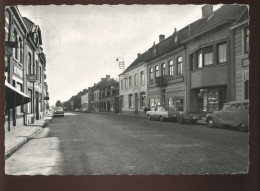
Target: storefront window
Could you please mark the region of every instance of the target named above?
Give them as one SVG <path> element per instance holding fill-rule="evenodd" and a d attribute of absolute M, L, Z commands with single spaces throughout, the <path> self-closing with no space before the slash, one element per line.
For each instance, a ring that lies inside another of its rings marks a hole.
<path fill-rule="evenodd" d="M 133 108 L 133 95 L 131 93 L 129 96 L 129 108 Z"/>
<path fill-rule="evenodd" d="M 31 114 L 32 112 L 32 101 L 30 101 L 27 105 L 28 105 L 28 114 Z M 32 90 L 28 89 L 28 95 L 31 99 L 32 100 Z"/>
<path fill-rule="evenodd" d="M 248 99 L 249 97 L 249 80 L 246 80 L 244 83 L 244 99 Z"/>
<path fill-rule="evenodd" d="M 220 110 L 223 106 L 226 101 L 226 89 L 222 88 L 214 88 L 210 89 L 200 89 L 198 93 L 198 110 L 200 111 L 207 112 L 211 112 Z"/>
<path fill-rule="evenodd" d="M 160 106 L 160 99 L 158 98 L 153 98 L 151 99 L 150 100 L 150 106 L 151 108 L 155 108 L 159 106 Z"/>

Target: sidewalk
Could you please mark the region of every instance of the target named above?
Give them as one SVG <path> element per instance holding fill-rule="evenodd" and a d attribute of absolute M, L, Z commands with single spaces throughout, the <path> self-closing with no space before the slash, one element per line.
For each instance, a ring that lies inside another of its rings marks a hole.
<path fill-rule="evenodd" d="M 49 123 L 49 122 L 52 118 L 52 116 L 46 115 L 45 117 L 37 121 L 36 120 L 36 124 L 31 124 L 17 127 L 11 131 L 10 132 L 6 131 L 5 132 L 5 160 L 8 158 L 17 150 L 24 144 L 38 133 L 42 128 L 44 126 Z"/>

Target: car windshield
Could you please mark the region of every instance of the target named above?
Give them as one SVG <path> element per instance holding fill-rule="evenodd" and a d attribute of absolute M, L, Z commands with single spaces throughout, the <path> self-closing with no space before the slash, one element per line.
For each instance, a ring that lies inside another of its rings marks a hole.
<path fill-rule="evenodd" d="M 58 107 L 53 109 L 56 111 L 62 111 L 63 110 L 62 107 Z"/>

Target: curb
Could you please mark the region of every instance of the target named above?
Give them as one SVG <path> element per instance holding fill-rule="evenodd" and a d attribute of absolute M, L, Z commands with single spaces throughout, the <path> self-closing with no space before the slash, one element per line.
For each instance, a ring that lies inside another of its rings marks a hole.
<path fill-rule="evenodd" d="M 5 152 L 4 156 L 4 160 L 6 160 L 10 157 L 11 157 L 13 153 L 14 153 L 22 146 L 38 134 L 42 129 L 43 128 L 50 122 L 52 118 L 43 122 L 45 123 L 30 135 L 26 136 L 23 140 L 18 143 L 13 147 L 11 148 L 6 152 Z"/>
<path fill-rule="evenodd" d="M 18 143 L 13 147 L 6 152 L 5 151 L 4 157 L 5 161 L 7 159 L 22 146 L 35 136 L 41 129 L 40 127 L 39 129 L 34 132 L 33 133 L 33 134 L 26 137 L 20 142 Z"/>

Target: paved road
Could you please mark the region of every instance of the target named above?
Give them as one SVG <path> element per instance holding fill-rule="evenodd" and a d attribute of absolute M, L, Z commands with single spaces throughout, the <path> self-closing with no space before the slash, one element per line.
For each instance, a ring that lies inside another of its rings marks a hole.
<path fill-rule="evenodd" d="M 224 129 L 211 129 L 203 125 L 180 124 L 172 122 L 149 121 L 143 118 L 103 114 L 67 112 L 64 117 L 56 117 L 52 119 L 51 123 L 40 132 L 35 138 L 31 140 L 8 159 L 6 161 L 6 173 L 11 174 L 28 174 L 32 175 L 39 174 L 49 175 L 54 174 L 66 175 L 133 174 L 216 174 L 244 173 L 248 171 L 248 133 Z"/>

